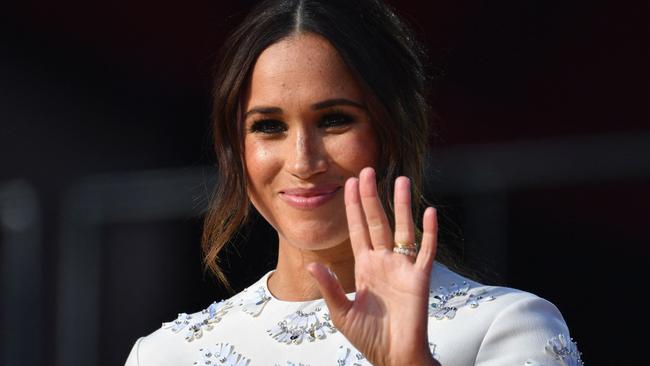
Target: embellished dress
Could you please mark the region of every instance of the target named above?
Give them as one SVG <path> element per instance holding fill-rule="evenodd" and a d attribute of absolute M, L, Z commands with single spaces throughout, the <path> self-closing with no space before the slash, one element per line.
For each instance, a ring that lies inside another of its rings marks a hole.
<path fill-rule="evenodd" d="M 270 271 L 255 283 L 229 299 L 214 303 L 202 311 L 190 314 L 183 313 L 154 332 L 137 340 L 124 366 L 202 366 L 206 365 L 249 366 L 265 365 L 294 366 L 364 366 L 371 365 L 332 324 L 324 300 L 302 301 L 284 301 L 273 297 L 267 286 Z M 432 270 L 428 314 L 428 333 L 430 350 L 442 366 L 515 366 L 557 365 L 570 366 L 583 365 L 575 343 L 571 339 L 566 323 L 555 306 L 546 300 L 529 293 L 506 287 L 486 286 L 463 277 L 436 262 Z M 347 296 L 353 300 L 354 292 Z"/>

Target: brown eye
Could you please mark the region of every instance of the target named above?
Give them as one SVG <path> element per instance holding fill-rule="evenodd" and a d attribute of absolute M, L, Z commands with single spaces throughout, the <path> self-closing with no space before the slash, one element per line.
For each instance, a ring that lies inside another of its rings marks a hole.
<path fill-rule="evenodd" d="M 260 120 L 253 123 L 250 128 L 250 131 L 254 133 L 273 134 L 277 134 L 285 132 L 287 129 L 286 123 L 276 120 L 267 119 L 265 120 Z"/>
<path fill-rule="evenodd" d="M 321 126 L 327 128 L 333 128 L 345 126 L 353 122 L 354 121 L 353 117 L 347 114 L 343 113 L 335 113 L 324 116 L 320 123 Z"/>

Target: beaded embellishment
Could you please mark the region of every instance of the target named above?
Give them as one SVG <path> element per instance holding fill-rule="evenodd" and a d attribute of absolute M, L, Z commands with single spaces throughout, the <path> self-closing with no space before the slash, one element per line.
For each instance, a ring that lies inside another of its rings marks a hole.
<path fill-rule="evenodd" d="M 343 346 L 339 346 L 337 353 L 337 366 L 363 366 L 370 365 L 362 354 L 355 349 L 351 349 Z"/>
<path fill-rule="evenodd" d="M 469 293 L 470 285 L 464 280 L 460 287 L 454 283 L 448 287 L 441 286 L 434 290 L 430 290 L 429 301 L 428 315 L 438 320 L 447 319 L 454 319 L 458 308 L 465 306 L 472 308 L 477 308 L 480 303 L 494 300 L 495 296 L 482 296 L 482 293 Z"/>
<path fill-rule="evenodd" d="M 162 324 L 162 329 L 171 329 L 174 333 L 178 333 L 185 328 L 188 327 L 187 331 L 184 338 L 189 342 L 202 336 L 204 330 L 208 331 L 213 329 L 214 324 L 219 322 L 232 306 L 232 302 L 223 300 L 219 302 L 213 302 L 210 306 L 199 313 L 190 315 L 186 313 L 180 313 L 176 320 Z"/>
<path fill-rule="evenodd" d="M 577 345 L 572 339 L 567 337 L 563 334 L 559 334 L 548 341 L 545 350 L 553 355 L 556 360 L 561 360 L 565 366 L 583 366 L 584 364 L 581 358 L 581 354 L 578 350 Z"/>
<path fill-rule="evenodd" d="M 234 351 L 234 346 L 227 343 L 220 343 L 213 347 L 200 348 L 201 356 L 201 360 L 194 362 L 194 365 L 200 366 L 205 365 L 244 366 L 248 366 L 251 360 Z"/>
<path fill-rule="evenodd" d="M 434 358 L 437 356 L 436 351 L 437 345 L 431 342 L 428 342 L 429 347 L 431 354 Z"/>
<path fill-rule="evenodd" d="M 300 363 L 296 363 L 289 361 L 287 361 L 285 365 L 282 365 L 276 364 L 273 366 L 310 366 L 307 364 Z"/>
<path fill-rule="evenodd" d="M 322 311 L 322 307 L 316 307 L 312 312 L 304 312 L 299 310 L 289 315 L 279 322 L 273 327 L 267 331 L 272 338 L 281 343 L 290 344 L 300 344 L 303 340 L 308 339 L 311 343 L 317 339 L 325 339 L 328 333 L 335 333 L 336 329 L 332 324 L 328 313 Z"/>
<path fill-rule="evenodd" d="M 244 290 L 241 299 L 240 305 L 243 311 L 255 317 L 259 315 L 262 311 L 266 303 L 272 299 L 265 291 L 264 287 L 260 286 L 256 290 L 252 291 L 248 288 Z"/>

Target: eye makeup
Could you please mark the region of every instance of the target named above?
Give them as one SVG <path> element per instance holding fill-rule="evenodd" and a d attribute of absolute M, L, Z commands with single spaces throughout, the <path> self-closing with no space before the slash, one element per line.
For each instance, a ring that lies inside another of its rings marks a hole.
<path fill-rule="evenodd" d="M 317 127 L 329 130 L 343 129 L 356 121 L 356 117 L 352 114 L 341 109 L 335 108 L 329 108 L 328 110 L 324 111 L 318 116 L 316 124 Z M 252 122 L 251 123 L 247 130 L 250 133 L 257 133 L 269 135 L 274 135 L 286 132 L 289 128 L 288 124 L 280 119 L 274 118 L 261 118 Z"/>
<path fill-rule="evenodd" d="M 274 119 L 261 119 L 253 122 L 249 128 L 249 132 L 253 133 L 274 134 L 283 133 L 288 129 L 286 124 L 284 122 Z"/>
<path fill-rule="evenodd" d="M 339 109 L 331 109 L 324 114 L 319 122 L 319 126 L 326 128 L 338 128 L 346 126 L 354 122 L 356 118 L 352 115 Z"/>

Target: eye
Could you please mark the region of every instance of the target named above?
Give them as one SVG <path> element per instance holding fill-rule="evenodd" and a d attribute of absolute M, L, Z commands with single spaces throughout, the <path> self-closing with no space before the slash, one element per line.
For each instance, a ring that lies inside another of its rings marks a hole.
<path fill-rule="evenodd" d="M 348 125 L 354 121 L 354 118 L 346 113 L 336 112 L 335 113 L 331 113 L 324 116 L 321 121 L 319 125 L 325 128 L 332 128 L 343 127 Z"/>
<path fill-rule="evenodd" d="M 264 120 L 260 120 L 253 122 L 250 128 L 250 132 L 254 133 L 273 134 L 279 134 L 284 132 L 288 129 L 285 123 L 277 120 L 266 119 Z"/>

